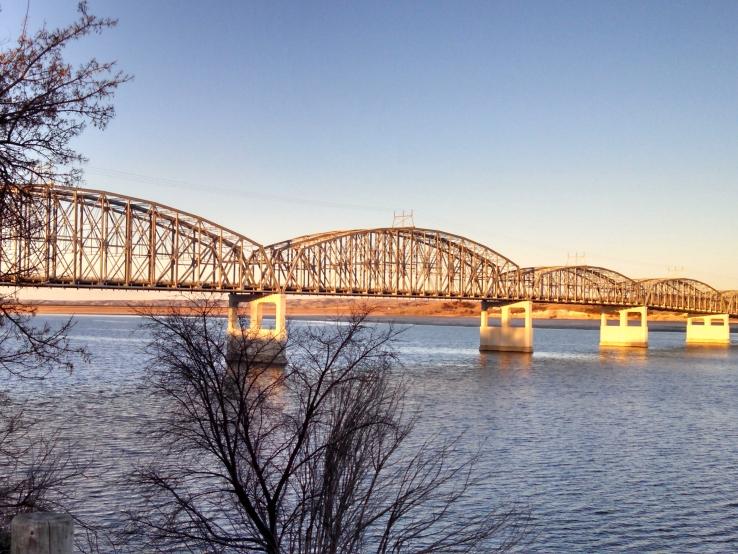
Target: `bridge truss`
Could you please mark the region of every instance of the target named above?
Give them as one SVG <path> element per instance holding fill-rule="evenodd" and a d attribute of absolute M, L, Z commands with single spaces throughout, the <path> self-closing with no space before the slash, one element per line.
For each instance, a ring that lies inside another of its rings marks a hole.
<path fill-rule="evenodd" d="M 206 219 L 157 203 L 96 190 L 45 186 L 14 190 L 24 209 L 22 229 L 0 223 L 0 284 L 107 288 L 170 289 L 174 290 L 409 297 L 506 301 L 531 300 L 538 302 L 623 307 L 639 305 L 661 310 L 738 315 L 738 291 L 719 292 L 707 284 L 689 279 L 658 279 L 636 280 L 604 267 L 576 266 L 521 268 L 510 259 L 484 245 L 448 232 L 411 227 L 367 229 L 321 233 L 301 237 L 266 246 Z"/>
<path fill-rule="evenodd" d="M 0 220 L 0 279 L 12 283 L 28 283 L 53 286 L 198 289 L 203 290 L 235 290 L 244 291 L 274 289 L 278 287 L 262 246 L 250 239 L 207 220 L 160 204 L 100 191 L 71 188 L 35 187 L 14 192 L 24 196 L 23 202 L 25 229 L 4 228 Z"/>
<path fill-rule="evenodd" d="M 517 280 L 504 277 L 519 269 L 513 262 L 485 246 L 465 238 L 440 231 L 412 227 L 343 231 L 306 236 L 265 247 L 277 274 L 277 279 L 285 291 L 301 293 L 346 294 L 423 297 L 440 296 L 447 298 L 507 298 L 516 293 Z"/>

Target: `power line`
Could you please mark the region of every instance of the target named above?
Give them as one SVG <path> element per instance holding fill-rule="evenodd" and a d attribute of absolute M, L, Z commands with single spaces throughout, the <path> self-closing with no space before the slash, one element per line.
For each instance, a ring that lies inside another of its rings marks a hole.
<path fill-rule="evenodd" d="M 86 171 L 89 174 L 118 179 L 145 184 L 168 188 L 186 189 L 200 192 L 219 193 L 257 199 L 304 205 L 311 205 L 343 209 L 367 211 L 388 212 L 388 207 L 372 205 L 348 203 L 329 201 L 312 198 L 261 192 L 234 187 L 227 187 L 216 185 L 203 186 L 183 180 L 152 176 L 106 168 L 92 167 Z"/>

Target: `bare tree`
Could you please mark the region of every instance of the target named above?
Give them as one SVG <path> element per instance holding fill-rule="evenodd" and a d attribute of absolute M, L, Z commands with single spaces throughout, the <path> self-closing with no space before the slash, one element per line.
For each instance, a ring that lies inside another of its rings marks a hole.
<path fill-rule="evenodd" d="M 132 77 L 115 70 L 115 62 L 99 62 L 94 57 L 76 67 L 64 60 L 64 50 L 71 43 L 92 34 L 98 34 L 116 25 L 116 20 L 98 17 L 89 13 L 85 1 L 78 4 L 79 18 L 68 26 L 51 30 L 43 26 L 32 35 L 27 32 L 25 21 L 15 44 L 0 51 L 0 245 L 3 251 L 3 263 L 0 267 L 0 283 L 18 283 L 36 268 L 14 264 L 12 258 L 13 248 L 38 248 L 38 230 L 45 220 L 39 199 L 30 194 L 31 186 L 46 184 L 65 186 L 77 184 L 81 177 L 80 165 L 86 159 L 71 147 L 70 141 L 82 133 L 89 124 L 103 130 L 115 115 L 112 98 L 117 88 Z M 37 259 L 27 255 L 24 259 Z"/>
<path fill-rule="evenodd" d="M 349 321 L 291 332 L 288 366 L 275 369 L 262 353 L 275 351 L 247 332 L 230 345 L 211 305 L 202 304 L 196 315 L 150 316 L 153 385 L 167 409 L 153 438 L 170 449 L 167 456 L 136 473 L 147 503 L 141 510 L 130 514 L 136 536 L 146 536 L 148 549 L 161 551 L 341 553 L 362 552 L 470 552 L 506 550 L 521 537 L 523 516 L 514 509 L 464 512 L 460 505 L 478 484 L 473 455 L 460 456 L 457 442 L 430 437 L 420 441 L 414 432 L 417 415 L 406 412 L 404 400 L 408 385 L 392 370 L 397 365 L 391 346 L 395 331 L 366 323 L 365 314 L 354 315 Z"/>
<path fill-rule="evenodd" d="M 24 414 L 22 404 L 16 403 L 6 394 L 0 391 L 0 554 L 9 553 L 9 535 L 7 530 L 11 520 L 19 512 L 58 509 L 69 495 L 64 486 L 68 481 L 82 474 L 84 467 L 71 453 L 71 449 L 60 444 L 57 438 L 49 438 L 52 430 L 39 428 L 39 422 Z M 35 325 L 31 322 L 32 310 L 14 303 L 11 297 L 1 297 L 0 302 L 0 373 L 6 377 L 12 375 L 18 380 L 41 379 L 54 369 L 71 370 L 74 362 L 87 357 L 85 350 L 70 343 L 67 334 L 73 324 L 70 319 L 53 329 L 49 324 Z"/>
<path fill-rule="evenodd" d="M 66 27 L 50 30 L 44 26 L 32 35 L 28 35 L 24 26 L 15 46 L 0 52 L 0 182 L 8 186 L 47 183 L 74 185 L 80 177 L 79 168 L 74 166 L 85 160 L 83 156 L 71 148 L 70 141 L 77 136 L 90 124 L 102 130 L 115 114 L 111 100 L 118 86 L 131 77 L 115 69 L 115 62 L 99 62 L 94 57 L 75 68 L 63 58 L 64 48 L 70 43 L 93 33 L 99 33 L 116 25 L 117 21 L 109 18 L 100 18 L 88 13 L 86 1 L 78 5 L 79 19 Z"/>
<path fill-rule="evenodd" d="M 21 512 L 64 510 L 64 506 L 73 496 L 66 485 L 70 480 L 82 476 L 86 467 L 73 453 L 70 446 L 61 444 L 58 439 L 49 437 L 48 429 L 39 429 L 39 423 L 26 416 L 18 406 L 14 409 L 10 408 L 11 401 L 5 394 L 0 394 L 0 401 L 4 405 L 0 415 L 0 553 L 9 552 L 9 525 L 13 517 Z"/>
<path fill-rule="evenodd" d="M 111 99 L 118 86 L 131 78 L 116 70 L 114 62 L 98 62 L 94 57 L 76 67 L 65 61 L 64 52 L 67 45 L 90 34 L 100 33 L 116 24 L 115 20 L 97 17 L 88 13 L 86 2 L 78 5 L 79 18 L 68 26 L 51 30 L 43 26 L 33 34 L 28 34 L 25 21 L 14 45 L 0 50 L 0 262 L 0 283 L 19 285 L 38 269 L 31 264 L 22 265 L 13 259 L 13 253 L 23 249 L 27 252 L 42 246 L 36 238 L 43 221 L 43 211 L 30 191 L 31 187 L 41 184 L 74 185 L 81 177 L 79 165 L 85 158 L 69 145 L 89 125 L 103 129 L 114 115 Z M 22 409 L 5 396 L 0 399 L 0 534 L 16 512 L 56 506 L 61 496 L 63 482 L 79 473 L 80 468 L 54 440 L 47 440 L 33 428 L 33 420 L 23 416 Z M 86 352 L 68 341 L 67 334 L 72 324 L 70 320 L 55 328 L 32 323 L 33 310 L 18 304 L 14 288 L 0 295 L 0 373 L 22 379 L 39 379 L 56 368 L 71 369 L 74 360 Z M 23 259 L 44 263 L 41 255 L 27 255 Z"/>
<path fill-rule="evenodd" d="M 32 35 L 27 33 L 25 21 L 15 45 L 0 51 L 0 253 L 0 284 L 20 284 L 37 270 L 29 260 L 43 263 L 42 253 L 20 257 L 27 262 L 23 266 L 12 255 L 22 249 L 42 249 L 38 231 L 45 221 L 41 201 L 29 193 L 29 187 L 40 184 L 74 185 L 81 176 L 79 164 L 86 159 L 69 145 L 89 124 L 104 129 L 114 115 L 112 97 L 117 88 L 132 77 L 115 70 L 115 62 L 99 62 L 94 57 L 76 67 L 64 60 L 64 49 L 71 43 L 90 34 L 97 34 L 116 25 L 117 20 L 89 15 L 86 2 L 79 2 L 79 18 L 68 26 L 51 30 L 44 25 Z M 54 331 L 47 326 L 37 328 L 30 324 L 32 311 L 18 305 L 13 291 L 0 295 L 0 368 L 25 375 L 49 370 L 49 362 L 69 367 L 70 348 L 66 340 L 67 324 Z"/>

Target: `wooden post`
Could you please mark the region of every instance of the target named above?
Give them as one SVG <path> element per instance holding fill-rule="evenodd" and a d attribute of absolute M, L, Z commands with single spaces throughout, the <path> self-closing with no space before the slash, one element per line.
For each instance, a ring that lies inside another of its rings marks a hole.
<path fill-rule="evenodd" d="M 11 554 L 73 554 L 73 520 L 70 515 L 50 512 L 21 513 L 13 518 L 11 525 Z"/>

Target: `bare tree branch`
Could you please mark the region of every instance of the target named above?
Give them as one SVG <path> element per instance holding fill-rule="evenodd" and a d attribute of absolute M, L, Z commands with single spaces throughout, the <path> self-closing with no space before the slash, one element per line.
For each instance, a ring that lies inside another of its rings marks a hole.
<path fill-rule="evenodd" d="M 78 7 L 80 18 L 66 27 L 50 30 L 44 26 L 30 37 L 23 29 L 15 47 L 0 52 L 0 184 L 7 186 L 21 186 L 44 183 L 74 184 L 80 179 L 80 169 L 75 166 L 84 161 L 84 157 L 70 147 L 70 141 L 84 130 L 89 123 L 103 130 L 115 114 L 111 100 L 117 88 L 132 77 L 115 69 L 115 62 L 100 62 L 93 58 L 75 68 L 65 61 L 63 55 L 65 47 L 71 42 L 92 34 L 98 34 L 116 25 L 117 20 L 89 15 L 86 2 L 81 2 Z"/>
<path fill-rule="evenodd" d="M 507 550 L 521 538 L 526 513 L 517 509 L 465 512 L 459 507 L 479 483 L 475 456 L 460 456 L 458 441 L 433 437 L 412 448 L 417 414 L 405 412 L 407 385 L 395 372 L 396 358 L 391 348 L 396 330 L 367 323 L 365 314 L 356 314 L 349 321 L 291 331 L 288 346 L 291 361 L 286 367 L 276 368 L 255 353 L 267 351 L 263 340 L 245 333 L 234 338 L 239 347 L 229 347 L 221 319 L 215 318 L 212 306 L 204 302 L 196 311 L 149 317 L 152 386 L 167 408 L 151 438 L 169 445 L 167 455 L 155 464 L 139 468 L 134 477 L 146 498 L 145 508 L 130 512 L 131 532 L 146 539 L 145 549 L 156 551 L 281 552 L 311 553 L 392 552 L 486 552 Z"/>
<path fill-rule="evenodd" d="M 114 27 L 117 21 L 89 14 L 85 1 L 78 5 L 79 18 L 68 26 L 52 30 L 43 27 L 31 35 L 27 30 L 27 14 L 15 45 L 0 51 L 0 240 L 3 252 L 23 252 L 23 256 L 0 259 L 0 276 L 5 283 L 21 281 L 45 262 L 42 227 L 47 220 L 44 203 L 29 193 L 28 186 L 50 183 L 73 185 L 80 179 L 79 165 L 85 159 L 69 145 L 88 125 L 104 129 L 114 115 L 112 98 L 119 85 L 129 80 L 129 76 L 117 70 L 114 62 L 100 62 L 93 58 L 75 67 L 64 60 L 64 50 L 70 42 Z M 82 473 L 84 466 L 71 453 L 71 447 L 47 438 L 54 430 L 37 430 L 38 426 L 4 395 L 0 400 L 0 553 L 9 546 L 1 539 L 12 516 L 21 511 L 60 508 L 65 500 L 64 484 Z M 74 362 L 87 356 L 85 349 L 74 345 L 67 337 L 73 323 L 69 320 L 56 327 L 33 324 L 33 310 L 18 303 L 14 292 L 0 294 L 0 374 L 18 379 L 41 379 L 54 370 L 71 370 Z"/>

